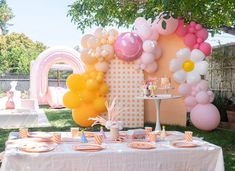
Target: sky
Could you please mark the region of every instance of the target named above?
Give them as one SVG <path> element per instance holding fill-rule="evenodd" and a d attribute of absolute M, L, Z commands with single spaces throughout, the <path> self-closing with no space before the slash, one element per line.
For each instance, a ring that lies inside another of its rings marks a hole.
<path fill-rule="evenodd" d="M 42 42 L 46 45 L 52 47 L 50 46 L 55 46 L 60 45 L 65 46 L 74 47 L 79 44 L 80 40 L 82 36 L 82 32 L 76 28 L 76 25 L 71 22 L 71 18 L 67 16 L 67 12 L 69 8 L 68 5 L 72 4 L 73 0 L 7 0 L 8 5 L 12 9 L 15 17 L 9 22 L 14 25 L 9 28 L 10 32 L 20 32 L 25 34 L 33 40 Z M 91 32 L 91 29 L 87 29 L 88 32 Z"/>
<path fill-rule="evenodd" d="M 71 22 L 71 18 L 66 16 L 69 8 L 68 5 L 72 4 L 74 0 L 7 0 L 9 7 L 11 7 L 15 16 L 10 22 L 10 23 L 14 25 L 9 28 L 10 32 L 16 32 L 23 33 L 35 41 L 39 41 L 50 47 L 55 46 L 66 46 L 74 48 L 76 46 L 80 44 L 80 41 L 83 35 L 81 31 L 77 29 L 76 25 Z M 218 46 L 218 40 L 223 44 L 229 43 L 231 42 L 235 42 L 235 37 L 226 33 L 221 35 L 217 35 L 214 37 L 209 37 L 209 40 L 206 41 L 210 42 L 213 46 Z M 90 33 L 94 32 L 97 27 L 93 26 L 95 27 L 85 29 L 85 33 Z M 128 29 L 125 28 L 119 28 L 119 33 Z"/>

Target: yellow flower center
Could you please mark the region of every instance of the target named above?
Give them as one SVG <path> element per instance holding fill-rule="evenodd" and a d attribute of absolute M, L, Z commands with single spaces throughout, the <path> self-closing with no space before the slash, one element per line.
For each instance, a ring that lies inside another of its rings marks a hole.
<path fill-rule="evenodd" d="M 185 72 L 191 72 L 194 68 L 194 63 L 190 60 L 188 60 L 183 63 L 183 68 Z"/>

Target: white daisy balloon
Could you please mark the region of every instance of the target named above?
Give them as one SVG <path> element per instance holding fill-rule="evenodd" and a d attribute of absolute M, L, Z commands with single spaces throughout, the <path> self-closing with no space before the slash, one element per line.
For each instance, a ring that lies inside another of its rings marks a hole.
<path fill-rule="evenodd" d="M 191 52 L 189 48 L 184 48 L 177 51 L 176 56 L 176 58 L 172 59 L 170 63 L 170 71 L 174 73 L 173 75 L 173 79 L 177 82 L 179 83 L 183 83 L 186 82 L 190 84 L 194 84 L 198 83 L 201 79 L 201 75 L 205 75 L 207 71 L 208 67 L 208 62 L 206 61 L 204 61 L 205 56 L 203 52 L 197 49 L 193 49 Z"/>

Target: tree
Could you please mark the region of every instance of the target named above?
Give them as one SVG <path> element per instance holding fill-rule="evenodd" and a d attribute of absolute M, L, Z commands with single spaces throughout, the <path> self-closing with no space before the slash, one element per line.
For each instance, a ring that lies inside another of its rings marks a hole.
<path fill-rule="evenodd" d="M 29 72 L 30 66 L 30 62 L 36 58 L 46 47 L 42 43 L 38 42 L 34 42 L 26 36 L 23 34 L 16 33 L 12 33 L 8 35 L 0 35 L 0 73 L 15 73 L 28 74 Z"/>
<path fill-rule="evenodd" d="M 8 24 L 8 21 L 14 17 L 12 12 L 11 8 L 9 8 L 6 2 L 6 0 L 0 0 L 0 32 L 1 30 L 3 35 L 4 33 L 4 35 L 8 33 L 8 29 L 7 29 L 10 24 Z"/>
<path fill-rule="evenodd" d="M 193 20 L 201 24 L 205 27 L 216 31 L 222 27 L 231 27 L 235 18 L 235 0 L 193 0 L 195 1 L 187 0 L 77 0 L 71 5 L 67 16 L 71 16 L 71 20 L 76 24 L 77 24 L 78 28 L 84 31 L 86 27 L 89 27 L 93 25 L 101 26 L 103 27 L 108 25 L 127 26 L 133 23 L 136 18 L 142 16 L 148 19 L 154 20 L 161 12 L 166 11 L 170 11 L 174 13 L 178 16 L 183 16 L 187 22 Z"/>

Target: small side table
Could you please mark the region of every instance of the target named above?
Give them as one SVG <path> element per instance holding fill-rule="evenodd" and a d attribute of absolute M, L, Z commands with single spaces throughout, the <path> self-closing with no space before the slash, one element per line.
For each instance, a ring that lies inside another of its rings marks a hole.
<path fill-rule="evenodd" d="M 139 99 L 150 100 L 154 100 L 156 109 L 156 122 L 155 131 L 161 131 L 160 118 L 160 106 L 161 100 L 165 100 L 176 99 L 183 97 L 181 96 L 176 96 L 174 95 L 170 96 L 166 96 L 160 95 L 158 96 L 139 96 L 135 98 Z"/>

